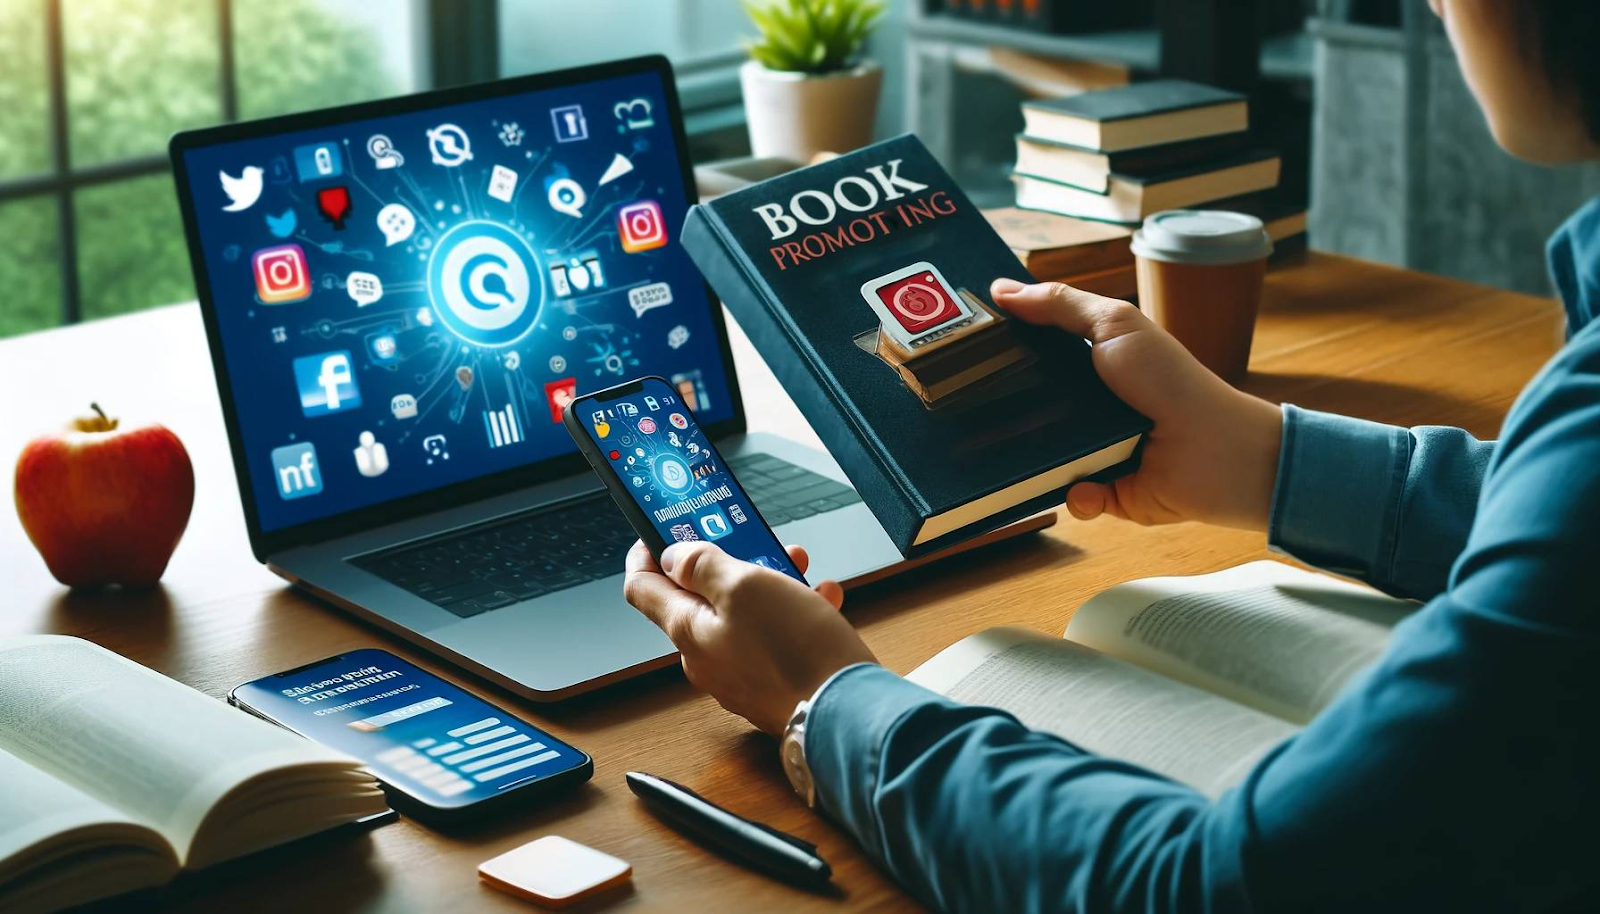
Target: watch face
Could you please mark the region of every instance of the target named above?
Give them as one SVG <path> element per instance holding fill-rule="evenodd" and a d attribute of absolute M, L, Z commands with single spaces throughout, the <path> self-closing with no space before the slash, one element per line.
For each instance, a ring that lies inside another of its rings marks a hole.
<path fill-rule="evenodd" d="M 785 774 L 796 794 L 804 800 L 809 807 L 815 807 L 815 788 L 804 753 L 804 724 L 791 723 L 784 735 L 780 750 L 782 764 Z"/>

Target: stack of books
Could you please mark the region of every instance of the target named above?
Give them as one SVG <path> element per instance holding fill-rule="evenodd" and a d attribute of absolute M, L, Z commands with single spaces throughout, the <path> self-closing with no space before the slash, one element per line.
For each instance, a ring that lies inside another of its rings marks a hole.
<path fill-rule="evenodd" d="M 1014 172 L 1018 207 L 1109 223 L 1136 225 L 1152 213 L 1170 209 L 1202 207 L 1233 209 L 1261 217 L 1277 241 L 1304 232 L 1304 205 L 1282 200 L 1276 192 L 1281 164 L 1276 151 L 1252 147 L 1248 130 L 1248 101 L 1244 95 L 1182 80 L 1156 80 L 1041 101 L 1023 101 L 1024 132 L 1016 137 L 1017 160 Z"/>
<path fill-rule="evenodd" d="M 1116 224 L 1083 220 L 1046 212 L 1006 207 L 984 210 L 983 215 L 1032 276 L 1042 281 L 1060 281 L 1092 293 L 1127 300 L 1137 295 L 1134 257 L 1130 248 L 1132 228 Z"/>

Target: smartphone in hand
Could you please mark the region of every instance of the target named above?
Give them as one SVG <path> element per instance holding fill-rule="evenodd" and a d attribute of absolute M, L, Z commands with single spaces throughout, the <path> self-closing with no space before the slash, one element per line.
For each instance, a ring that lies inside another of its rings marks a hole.
<path fill-rule="evenodd" d="M 732 556 L 805 580 L 675 390 L 661 377 L 646 377 L 576 398 L 567 405 L 563 423 L 641 540 L 657 559 L 672 542 L 712 541 Z"/>

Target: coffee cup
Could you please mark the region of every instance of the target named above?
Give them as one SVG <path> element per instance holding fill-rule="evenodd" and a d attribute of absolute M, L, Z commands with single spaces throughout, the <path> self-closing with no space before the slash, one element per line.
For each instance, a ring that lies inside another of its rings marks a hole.
<path fill-rule="evenodd" d="M 1220 210 L 1171 210 L 1150 215 L 1132 238 L 1140 306 L 1153 321 L 1177 338 L 1203 365 L 1224 379 L 1235 383 L 1246 375 L 1267 258 L 1274 247 L 1260 220 L 1250 215 Z"/>

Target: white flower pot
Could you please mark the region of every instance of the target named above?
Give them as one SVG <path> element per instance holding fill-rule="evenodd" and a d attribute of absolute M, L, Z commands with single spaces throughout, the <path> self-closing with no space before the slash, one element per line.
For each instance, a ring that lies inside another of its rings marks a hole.
<path fill-rule="evenodd" d="M 883 72 L 877 64 L 869 60 L 850 70 L 819 75 L 769 70 L 753 60 L 740 67 L 741 84 L 753 156 L 760 157 L 781 157 L 807 163 L 818 152 L 845 153 L 871 142 Z"/>

